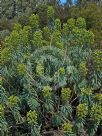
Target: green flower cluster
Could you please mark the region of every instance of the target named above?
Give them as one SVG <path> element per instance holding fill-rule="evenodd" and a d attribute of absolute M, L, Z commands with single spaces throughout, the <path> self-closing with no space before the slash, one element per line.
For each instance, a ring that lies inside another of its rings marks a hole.
<path fill-rule="evenodd" d="M 62 32 L 65 37 L 66 37 L 66 33 L 67 35 L 69 31 L 68 27 L 68 24 L 66 23 L 64 23 L 63 26 Z"/>
<path fill-rule="evenodd" d="M 86 40 L 86 44 L 91 45 L 95 44 L 94 43 L 94 35 L 92 31 L 87 31 L 83 30 L 87 33 L 84 33 L 84 37 L 85 39 L 83 40 Z"/>
<path fill-rule="evenodd" d="M 28 45 L 30 38 L 29 39 L 30 35 L 31 27 L 29 26 L 25 26 L 22 28 L 23 27 L 19 24 L 16 24 L 13 31 L 11 32 L 10 36 L 6 37 L 5 39 L 5 43 L 6 45 L 11 47 L 12 48 L 16 48 L 20 45 L 25 45 L 23 46 Z"/>
<path fill-rule="evenodd" d="M 15 30 L 13 30 L 10 35 L 11 36 L 9 36 L 5 38 L 5 42 L 6 46 L 14 48 L 18 46 L 20 43 L 20 37 L 19 32 L 18 32 Z"/>
<path fill-rule="evenodd" d="M 62 100 L 65 101 L 69 100 L 71 93 L 71 92 L 70 88 L 62 88 L 61 93 Z"/>
<path fill-rule="evenodd" d="M 99 105 L 93 104 L 93 105 L 90 112 L 90 117 L 94 120 L 98 122 L 100 122 L 101 119 L 102 121 L 102 104 L 101 106 Z"/>
<path fill-rule="evenodd" d="M 25 64 L 19 64 L 17 67 L 17 71 L 19 75 L 24 75 L 26 72 L 26 68 Z"/>
<path fill-rule="evenodd" d="M 75 19 L 71 18 L 67 21 L 67 25 L 70 31 L 71 30 L 75 27 Z"/>
<path fill-rule="evenodd" d="M 8 62 L 10 58 L 10 53 L 11 55 L 10 50 L 9 48 L 5 48 L 1 50 L 1 53 L 0 62 L 2 65 Z"/>
<path fill-rule="evenodd" d="M 79 69 L 80 73 L 84 76 L 86 76 L 86 75 L 88 71 L 87 67 L 86 66 L 86 62 L 81 62 L 79 65 Z"/>
<path fill-rule="evenodd" d="M 96 94 L 94 97 L 95 99 L 99 101 L 100 104 L 102 104 L 102 94 Z"/>
<path fill-rule="evenodd" d="M 30 125 L 38 124 L 37 123 L 37 116 L 38 116 L 35 110 L 33 111 L 30 110 L 27 114 L 27 120 Z"/>
<path fill-rule="evenodd" d="M 65 71 L 64 67 L 60 67 L 58 71 L 60 74 L 64 74 L 65 72 Z"/>
<path fill-rule="evenodd" d="M 52 6 L 49 6 L 47 12 L 47 16 L 52 19 L 54 18 L 54 10 Z"/>
<path fill-rule="evenodd" d="M 54 31 L 52 35 L 53 35 L 52 44 L 57 47 L 63 49 L 63 41 L 61 39 L 61 32 L 57 30 L 55 31 Z"/>
<path fill-rule="evenodd" d="M 11 95 L 13 96 L 11 96 L 8 98 L 9 104 L 13 106 L 18 104 L 20 101 L 19 97 L 17 96 Z"/>
<path fill-rule="evenodd" d="M 33 46 L 37 47 L 41 47 L 43 44 L 43 40 L 42 31 L 41 30 L 37 30 L 36 32 L 35 30 L 35 34 L 34 32 L 32 43 L 33 41 Z"/>
<path fill-rule="evenodd" d="M 14 26 L 14 30 L 18 32 L 20 32 L 21 28 L 22 30 L 22 25 L 18 23 L 17 22 Z"/>
<path fill-rule="evenodd" d="M 101 71 L 102 69 L 102 51 L 97 49 L 97 51 L 96 49 L 93 53 L 93 56 L 92 56 L 94 64 L 96 68 L 96 69 Z"/>
<path fill-rule="evenodd" d="M 69 120 L 68 122 L 64 122 L 62 126 L 64 133 L 72 133 L 73 125 Z"/>
<path fill-rule="evenodd" d="M 43 94 L 44 98 L 46 98 L 51 97 L 51 93 L 52 89 L 50 86 L 44 86 L 43 90 Z"/>
<path fill-rule="evenodd" d="M 39 16 L 34 14 L 32 14 L 29 18 L 30 25 L 35 29 L 37 29 L 39 26 Z"/>
<path fill-rule="evenodd" d="M 37 75 L 41 75 L 40 76 L 44 75 L 44 65 L 40 63 L 38 63 L 36 67 L 36 71 Z"/>
<path fill-rule="evenodd" d="M 0 104 L 0 116 L 3 116 L 4 114 L 4 106 Z"/>
<path fill-rule="evenodd" d="M 19 37 L 20 41 L 20 44 L 27 45 L 28 42 L 29 44 L 29 37 L 31 36 L 29 36 L 31 29 L 31 27 L 29 26 L 24 26 L 23 29 L 20 30 L 19 35 L 20 39 Z"/>
<path fill-rule="evenodd" d="M 92 95 L 92 89 L 90 88 L 81 88 L 81 94 L 84 95 Z"/>
<path fill-rule="evenodd" d="M 86 103 L 82 104 L 79 104 L 77 107 L 77 108 L 76 112 L 78 117 L 81 118 L 85 118 L 87 116 L 88 112 L 88 107 Z"/>
<path fill-rule="evenodd" d="M 85 29 L 80 29 L 77 27 L 75 27 L 72 31 L 74 37 L 73 40 L 73 45 L 82 45 L 80 46 L 88 44 L 86 45 L 92 45 L 94 41 L 94 34 L 92 32 L 88 31 Z"/>
<path fill-rule="evenodd" d="M 51 39 L 51 31 L 50 30 L 47 26 L 43 28 L 43 32 L 44 38 L 45 40 L 50 41 Z"/>
<path fill-rule="evenodd" d="M 62 31 L 64 35 L 65 36 L 70 33 L 70 31 L 74 29 L 75 27 L 75 19 L 72 18 L 68 20 L 66 24 L 65 22 L 63 25 L 63 30 Z"/>
<path fill-rule="evenodd" d="M 80 17 L 76 20 L 76 26 L 79 28 L 86 28 L 86 22 L 84 18 Z"/>
<path fill-rule="evenodd" d="M 61 23 L 60 19 L 56 19 L 55 22 L 55 26 L 56 30 L 60 31 L 61 29 Z"/>

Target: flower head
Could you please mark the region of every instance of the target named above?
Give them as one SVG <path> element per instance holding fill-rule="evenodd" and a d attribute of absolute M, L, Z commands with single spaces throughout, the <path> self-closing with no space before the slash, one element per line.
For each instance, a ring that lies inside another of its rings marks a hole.
<path fill-rule="evenodd" d="M 18 74 L 20 75 L 24 75 L 26 72 L 26 68 L 25 64 L 19 64 L 17 67 Z"/>
<path fill-rule="evenodd" d="M 96 121 L 98 121 L 102 120 L 102 106 L 94 104 L 93 105 L 90 112 L 90 117 Z"/>
<path fill-rule="evenodd" d="M 30 125 L 36 124 L 37 122 L 37 116 L 38 116 L 35 110 L 33 111 L 30 110 L 27 114 L 27 120 Z"/>
<path fill-rule="evenodd" d="M 66 133 L 72 133 L 73 124 L 69 121 L 68 122 L 64 122 L 64 124 L 62 126 L 64 133 L 68 132 Z"/>
<path fill-rule="evenodd" d="M 83 104 L 79 104 L 77 107 L 77 116 L 80 118 L 85 118 L 87 116 L 88 112 L 88 107 L 85 103 Z"/>
<path fill-rule="evenodd" d="M 43 96 L 46 98 L 51 96 L 51 92 L 52 90 L 50 86 L 44 86 L 43 91 Z"/>
<path fill-rule="evenodd" d="M 71 92 L 70 88 L 62 88 L 61 93 L 62 100 L 66 101 L 69 100 Z"/>
<path fill-rule="evenodd" d="M 13 106 L 16 105 L 17 105 L 18 102 L 20 102 L 20 100 L 18 96 L 15 96 L 13 95 L 8 98 L 9 104 Z"/>

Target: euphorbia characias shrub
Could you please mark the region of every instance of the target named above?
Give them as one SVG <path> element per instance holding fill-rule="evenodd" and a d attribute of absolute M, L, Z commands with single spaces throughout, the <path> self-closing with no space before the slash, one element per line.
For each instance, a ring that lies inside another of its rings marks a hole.
<path fill-rule="evenodd" d="M 102 131 L 101 127 L 102 123 L 102 95 L 101 97 L 102 89 L 101 91 L 102 83 L 102 51 L 94 48 L 94 34 L 90 31 L 86 30 L 86 23 L 84 18 L 72 19 L 74 18 L 69 19 L 66 24 L 61 24 L 60 20 L 55 18 L 54 9 L 50 6 L 47 11 L 48 17 L 48 24 L 46 27 L 42 28 L 39 27 L 39 19 L 38 15 L 33 14 L 29 17 L 29 21 L 28 26 L 23 26 L 20 24 L 15 25 L 14 29 L 8 37 L 6 37 L 4 42 L 5 46 L 1 51 L 1 71 L 2 73 L 0 79 L 1 86 L 0 87 L 0 135 L 3 136 L 15 134 L 16 135 L 25 135 L 38 136 L 43 135 L 43 132 L 49 129 L 58 129 L 65 136 L 80 136 L 85 134 L 90 136 L 94 136 L 98 130 Z"/>

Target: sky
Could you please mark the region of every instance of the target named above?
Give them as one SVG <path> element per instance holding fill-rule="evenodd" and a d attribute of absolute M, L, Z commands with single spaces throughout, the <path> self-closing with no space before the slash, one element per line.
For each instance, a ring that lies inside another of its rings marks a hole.
<path fill-rule="evenodd" d="M 62 3 L 63 4 L 67 1 L 65 0 L 60 0 Z M 74 2 L 77 0 L 72 0 L 74 4 Z"/>
<path fill-rule="evenodd" d="M 67 1 L 65 0 L 59 0 L 63 3 L 65 3 Z"/>

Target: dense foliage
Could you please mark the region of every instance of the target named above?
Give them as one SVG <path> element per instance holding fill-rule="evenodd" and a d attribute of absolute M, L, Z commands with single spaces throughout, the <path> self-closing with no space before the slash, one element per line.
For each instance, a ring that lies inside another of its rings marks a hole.
<path fill-rule="evenodd" d="M 88 3 L 80 7 L 73 6 L 70 10 L 70 17 L 81 17 L 85 18 L 87 27 L 87 29 L 91 30 L 94 34 L 95 35 L 95 39 L 96 43 L 97 43 L 99 44 L 101 40 L 102 42 L 102 5 L 98 5 L 94 3 Z M 97 46 L 99 46 L 98 44 Z"/>
<path fill-rule="evenodd" d="M 87 135 L 92 136 L 97 135 L 97 129 L 98 131 L 98 136 L 102 130 L 102 67 L 102 50 L 94 48 L 94 34 L 90 31 L 86 29 L 86 24 L 85 19 L 80 17 L 76 19 L 72 18 L 68 19 L 66 23 L 61 24 L 61 20 L 55 17 L 54 9 L 50 5 L 47 10 L 47 15 L 48 19 L 46 27 L 40 28 L 39 16 L 36 14 L 32 14 L 28 19 L 27 25 L 23 25 L 19 23 L 15 24 L 13 30 L 10 35 L 5 38 L 4 42 L 4 46 L 1 50 L 1 64 L 0 93 L 0 135 L 3 136 L 9 135 L 17 136 L 21 135 L 32 136 L 38 136 L 43 135 L 46 131 L 53 130 L 58 130 L 64 136 L 81 136 Z"/>

